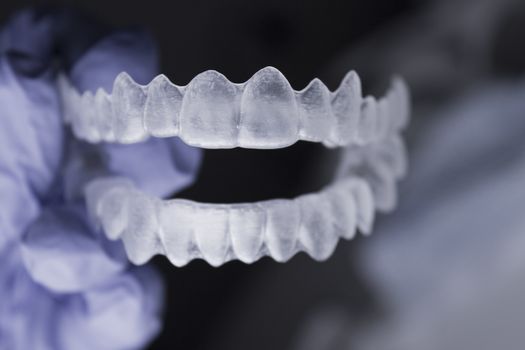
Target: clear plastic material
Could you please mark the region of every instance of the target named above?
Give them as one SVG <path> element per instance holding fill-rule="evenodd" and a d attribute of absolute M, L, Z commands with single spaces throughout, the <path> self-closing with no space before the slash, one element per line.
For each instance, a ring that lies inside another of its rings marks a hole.
<path fill-rule="evenodd" d="M 264 256 L 268 256 L 283 263 L 302 250 L 317 260 L 328 259 L 340 238 L 353 239 L 357 229 L 366 235 L 371 233 L 376 210 L 391 210 L 396 204 L 396 182 L 404 173 L 406 166 L 405 150 L 398 135 L 392 135 L 382 143 L 368 146 L 349 146 L 342 158 L 338 180 L 319 192 L 302 195 L 294 199 L 277 199 L 251 203 L 227 204 L 210 204 L 181 199 L 164 200 L 147 195 L 139 190 L 126 178 L 111 177 L 94 180 L 86 188 L 86 197 L 91 215 L 99 221 L 110 239 L 122 239 L 129 258 L 134 264 L 143 264 L 156 254 L 165 255 L 176 266 L 183 266 L 193 259 L 202 258 L 215 267 L 235 258 L 249 264 Z"/>
<path fill-rule="evenodd" d="M 344 146 L 335 182 L 319 192 L 303 195 L 291 200 L 277 199 L 253 203 L 227 204 L 210 204 L 181 199 L 164 200 L 142 193 L 129 179 L 113 177 L 94 180 L 86 188 L 87 204 L 91 214 L 102 227 L 109 239 L 122 239 L 129 258 L 134 264 L 143 264 L 156 254 L 165 255 L 175 266 L 182 266 L 199 257 L 216 267 L 234 258 L 250 264 L 265 255 L 283 263 L 302 250 L 318 260 L 328 259 L 340 238 L 352 239 L 358 229 L 364 234 L 371 234 L 376 209 L 388 212 L 395 207 L 397 200 L 396 181 L 405 174 L 407 165 L 404 145 L 400 133 L 409 120 L 409 92 L 403 81 L 396 77 L 386 96 L 377 100 L 370 96 L 362 97 L 360 81 L 355 72 L 349 72 L 336 92 L 331 92 L 316 78 L 302 91 L 294 91 L 283 75 L 276 68 L 267 67 L 258 72 L 245 84 L 233 84 L 217 71 L 207 71 L 198 75 L 186 87 L 177 87 L 161 74 L 147 86 L 139 86 L 125 72 L 118 76 L 111 96 L 100 90 L 93 96 L 89 91 L 80 96 L 64 78 L 59 80 L 64 103 L 66 121 L 70 122 L 76 135 L 91 142 L 110 141 L 128 143 L 142 140 L 150 135 L 159 137 L 180 136 L 183 141 L 194 146 L 213 148 L 247 147 L 252 148 L 276 148 L 288 146 L 300 139 L 323 143 L 329 147 Z M 96 108 L 86 108 L 94 103 Z M 85 106 L 79 112 L 77 106 Z"/>
<path fill-rule="evenodd" d="M 370 96 L 362 98 L 360 78 L 353 70 L 347 74 L 336 91 L 332 92 L 319 80 L 315 79 L 301 91 L 294 91 L 283 74 L 273 67 L 266 67 L 254 74 L 247 82 L 240 84 L 232 83 L 221 74 L 211 70 L 199 74 L 186 86 L 175 86 L 163 75 L 158 76 L 145 86 L 139 85 L 125 71 L 116 78 L 111 95 L 100 89 L 94 96 L 91 92 L 79 93 L 62 75 L 58 82 L 64 109 L 65 121 L 71 124 L 76 137 L 94 143 L 102 141 L 124 143 L 139 142 L 150 136 L 159 137 L 179 137 L 189 145 L 205 148 L 232 148 L 236 147 L 266 149 L 287 147 L 300 140 L 319 142 L 331 147 L 368 144 L 382 137 L 390 130 L 400 130 L 407 124 L 409 112 L 409 96 L 407 87 L 401 79 L 395 77 L 386 96 L 378 100 Z"/>
<path fill-rule="evenodd" d="M 162 200 L 148 196 L 129 186 L 124 182 L 119 186 L 111 179 L 114 189 L 106 192 L 96 191 L 98 186 L 107 186 L 104 179 L 96 180 L 89 185 L 87 194 L 98 192 L 95 216 L 101 218 L 109 238 L 122 240 L 131 261 L 136 264 L 144 264 L 155 254 L 165 254 L 174 265 L 181 266 L 196 258 L 202 258 L 215 267 L 236 258 L 250 264 L 266 254 L 283 263 L 300 251 L 305 251 L 318 261 L 328 258 L 335 248 L 339 237 L 353 237 L 357 226 L 364 232 L 370 232 L 374 214 L 373 200 L 370 188 L 363 179 L 351 178 L 340 182 L 322 192 L 300 196 L 292 200 L 272 200 L 254 203 L 238 204 L 205 204 L 182 199 Z M 104 210 L 118 202 L 127 204 L 119 206 L 124 215 L 108 216 Z M 345 216 L 339 217 L 333 213 L 333 208 L 357 214 L 357 220 L 347 220 Z M 350 203 L 349 208 L 341 207 Z"/>

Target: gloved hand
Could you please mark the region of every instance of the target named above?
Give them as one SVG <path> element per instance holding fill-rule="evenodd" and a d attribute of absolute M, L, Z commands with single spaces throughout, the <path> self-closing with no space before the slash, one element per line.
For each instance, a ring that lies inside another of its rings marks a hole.
<path fill-rule="evenodd" d="M 130 267 L 120 242 L 109 242 L 88 220 L 82 192 L 86 182 L 97 176 L 112 174 L 128 176 L 143 190 L 159 196 L 166 196 L 182 189 L 193 181 L 200 162 L 200 151 L 184 145 L 177 139 L 153 139 L 136 145 L 89 145 L 74 139 L 63 124 L 55 81 L 59 71 L 65 72 L 80 91 L 95 90 L 99 87 L 111 92 L 113 79 L 122 71 L 126 71 L 138 82 L 146 83 L 158 72 L 155 46 L 148 34 L 135 30 L 108 34 L 107 29 L 68 11 L 29 11 L 20 13 L 10 21 L 0 36 L 0 298 L 0 349 L 68 350 L 95 349 L 140 349 L 159 332 L 163 294 L 161 279 L 151 267 Z"/>

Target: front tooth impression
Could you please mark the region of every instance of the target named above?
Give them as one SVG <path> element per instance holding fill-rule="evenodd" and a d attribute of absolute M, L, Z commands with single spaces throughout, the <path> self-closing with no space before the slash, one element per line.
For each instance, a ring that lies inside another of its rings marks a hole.
<path fill-rule="evenodd" d="M 124 72 L 119 74 L 115 81 L 112 94 L 113 118 L 113 128 L 117 141 L 124 143 L 131 143 L 141 141 L 147 136 L 143 124 L 143 115 L 146 96 L 141 86 L 134 82 L 127 73 Z"/>
<path fill-rule="evenodd" d="M 236 257 L 240 260 L 246 263 L 251 263 L 259 258 L 261 249 L 263 242 L 263 229 L 266 218 L 265 210 L 257 204 L 251 205 L 245 205 L 240 204 L 236 205 L 232 205 L 230 209 L 230 232 L 232 247 Z"/>
<path fill-rule="evenodd" d="M 234 84 L 230 82 L 221 74 L 215 71 L 207 71 L 198 75 L 191 81 L 186 90 L 184 96 L 181 113 L 181 138 L 187 143 L 196 146 L 211 148 L 231 148 L 236 146 L 237 141 L 239 113 L 239 89 Z"/>
<path fill-rule="evenodd" d="M 196 209 L 193 203 L 182 200 L 174 200 L 161 203 L 159 211 L 159 220 L 161 229 L 160 233 L 162 241 L 165 247 L 166 254 L 171 263 L 178 267 L 186 265 L 194 256 L 196 249 L 194 239 L 194 224 L 197 220 Z"/>
<path fill-rule="evenodd" d="M 271 148 L 286 147 L 297 141 L 299 122 L 298 111 L 293 90 L 284 76 L 276 68 L 268 67 L 259 71 L 248 81 L 242 94 L 239 127 L 239 146 L 250 148 Z"/>
<path fill-rule="evenodd" d="M 296 198 L 301 211 L 301 219 L 299 233 L 299 238 L 306 251 L 315 259 L 320 260 L 324 260 L 328 258 L 334 250 L 338 240 L 335 228 L 332 221 L 330 208 L 330 204 L 325 197 L 318 194 L 309 194 Z"/>
<path fill-rule="evenodd" d="M 265 242 L 271 256 L 278 262 L 284 262 L 291 258 L 297 250 L 297 241 L 300 218 L 300 212 L 296 202 L 289 200 L 272 200 L 264 202 L 264 206 L 266 210 L 265 237 Z"/>
<path fill-rule="evenodd" d="M 300 135 L 302 139 L 316 142 L 328 140 L 333 127 L 335 126 L 335 120 L 330 103 L 331 95 L 327 87 L 318 79 L 314 79 L 303 91 L 298 94 L 299 103 L 298 105 L 300 116 Z"/>
<path fill-rule="evenodd" d="M 229 224 L 229 215 L 227 207 L 203 206 L 198 208 L 199 214 L 199 220 L 197 220 L 192 224 L 195 231 L 195 236 L 197 245 L 201 253 L 203 258 L 213 266 L 219 266 L 225 261 L 229 246 L 228 232 Z"/>
<path fill-rule="evenodd" d="M 360 79 L 355 71 L 351 71 L 345 76 L 337 90 L 334 94 L 332 101 L 332 106 L 336 121 L 336 126 L 333 130 L 332 137 L 332 142 L 338 145 L 346 145 L 355 139 L 357 131 L 359 116 L 360 116 L 362 96 Z"/>
<path fill-rule="evenodd" d="M 170 137 L 178 135 L 179 129 L 180 111 L 183 97 L 179 87 L 171 83 L 167 77 L 163 75 L 159 75 L 149 84 L 144 116 L 144 124 L 149 133 L 156 137 Z"/>

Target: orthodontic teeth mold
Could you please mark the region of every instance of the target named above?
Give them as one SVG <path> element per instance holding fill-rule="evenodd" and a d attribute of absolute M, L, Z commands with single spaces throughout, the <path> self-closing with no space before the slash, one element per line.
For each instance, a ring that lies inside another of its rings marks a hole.
<path fill-rule="evenodd" d="M 129 258 L 134 264 L 143 264 L 156 254 L 164 254 L 176 266 L 183 266 L 193 259 L 201 258 L 216 267 L 230 260 L 237 259 L 249 264 L 267 255 L 280 262 L 284 262 L 300 251 L 305 251 L 317 260 L 325 260 L 333 251 L 340 236 L 351 240 L 357 227 L 368 234 L 371 230 L 374 213 L 372 193 L 364 180 L 356 178 L 347 179 L 321 192 L 300 196 L 292 200 L 277 199 L 253 203 L 233 204 L 205 204 L 182 199 L 162 200 L 148 196 L 134 188 L 127 179 L 98 179 L 87 187 L 87 194 L 98 192 L 101 198 L 95 199 L 94 214 L 109 237 L 122 240 Z M 118 210 L 104 211 L 116 203 L 120 203 Z"/>
<path fill-rule="evenodd" d="M 329 147 L 344 146 L 334 182 L 321 191 L 299 196 L 293 199 L 277 199 L 251 203 L 227 204 L 211 204 L 182 199 L 163 200 L 142 192 L 128 179 L 116 176 L 95 179 L 86 186 L 85 192 L 88 210 L 94 221 L 102 228 L 109 239 L 122 240 L 129 259 L 137 265 L 144 264 L 155 255 L 164 255 L 177 267 L 199 258 L 216 267 L 234 258 L 250 264 L 266 255 L 282 263 L 303 250 L 317 260 L 328 259 L 340 238 L 353 239 L 357 230 L 366 235 L 371 232 L 376 210 L 386 212 L 394 209 L 397 199 L 396 181 L 405 175 L 407 167 L 406 152 L 401 133 L 409 121 L 409 91 L 402 79 L 395 78 L 385 97 L 378 100 L 370 96 L 362 97 L 359 78 L 355 72 L 348 73 L 337 90 L 331 93 L 317 78 L 301 91 L 294 91 L 281 73 L 273 67 L 267 67 L 258 72 L 245 84 L 233 84 L 216 71 L 207 71 L 197 76 L 185 87 L 174 86 L 164 75 L 159 75 L 147 86 L 138 85 L 124 72 L 115 81 L 112 96 L 100 89 L 94 95 L 88 91 L 80 95 L 63 76 L 59 81 L 66 119 L 71 125 L 76 136 L 91 142 L 104 141 L 126 143 L 140 142 L 149 136 L 162 137 L 178 136 L 188 144 L 204 148 L 276 148 L 289 146 L 299 140 L 320 142 Z"/>
<path fill-rule="evenodd" d="M 228 261 L 237 259 L 249 264 L 267 255 L 280 262 L 285 262 L 298 252 L 304 251 L 317 260 L 328 259 L 340 238 L 353 239 L 357 229 L 368 235 L 372 230 L 375 210 L 391 211 L 397 202 L 396 181 L 402 177 L 406 169 L 406 154 L 401 138 L 397 135 L 392 135 L 383 142 L 358 148 L 350 147 L 344 151 L 343 159 L 338 170 L 339 178 L 320 192 L 302 195 L 294 199 L 278 199 L 252 203 L 226 204 L 210 204 L 181 199 L 162 200 L 139 191 L 129 179 L 118 177 L 99 178 L 89 183 L 85 190 L 88 208 L 92 216 L 109 238 L 122 240 L 129 258 L 135 264 L 143 264 L 156 254 L 166 255 L 174 266 L 182 266 L 194 259 L 203 259 L 213 266 L 218 266 Z"/>
<path fill-rule="evenodd" d="M 336 91 L 332 92 L 318 79 L 314 79 L 302 91 L 295 91 L 280 71 L 272 67 L 266 67 L 254 74 L 247 82 L 240 84 L 232 83 L 221 74 L 211 69 L 198 75 L 186 86 L 173 85 L 163 74 L 158 76 L 145 86 L 139 85 L 125 71 L 116 77 L 111 95 L 100 88 L 95 95 L 88 91 L 80 94 L 63 75 L 58 80 L 66 123 L 70 123 L 76 137 L 92 143 L 103 142 L 133 143 L 142 141 L 149 137 L 179 137 L 189 145 L 204 148 L 247 148 L 270 149 L 287 147 L 300 140 L 323 143 L 326 147 L 337 147 L 367 144 L 391 131 L 398 131 L 407 125 L 409 111 L 409 92 L 403 80 L 395 77 L 386 96 L 378 100 L 371 96 L 362 97 L 360 79 L 353 70 L 347 74 Z"/>

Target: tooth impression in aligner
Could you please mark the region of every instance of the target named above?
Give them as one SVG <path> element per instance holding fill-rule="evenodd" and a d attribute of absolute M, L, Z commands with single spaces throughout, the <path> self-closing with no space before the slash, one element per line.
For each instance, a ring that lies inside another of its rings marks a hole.
<path fill-rule="evenodd" d="M 278 148 L 288 146 L 296 142 L 298 133 L 299 123 L 298 111 L 293 90 L 284 76 L 274 68 L 268 67 L 257 72 L 247 83 L 241 99 L 239 130 L 239 146 L 247 148 Z"/>
<path fill-rule="evenodd" d="M 270 200 L 262 203 L 266 211 L 266 219 L 264 227 L 264 236 L 265 242 L 271 256 L 278 262 L 284 262 L 291 258 L 296 252 L 298 248 L 297 243 L 297 239 L 299 231 L 300 218 L 300 210 L 294 201 L 286 200 Z"/>
<path fill-rule="evenodd" d="M 129 259 L 134 263 L 138 265 L 143 264 L 149 260 L 152 256 L 163 252 L 158 232 L 157 211 L 154 198 L 149 198 L 144 194 L 134 191 L 129 194 L 127 201 L 128 222 L 123 231 L 121 238 L 128 254 Z"/>
<path fill-rule="evenodd" d="M 332 221 L 332 208 L 329 207 L 329 202 L 326 195 L 322 194 L 310 194 L 302 196 L 297 199 L 301 213 L 301 220 L 299 232 L 299 238 L 306 251 L 314 258 L 318 260 L 325 260 L 331 255 L 337 243 L 338 239 L 336 229 Z"/>
<path fill-rule="evenodd" d="M 113 125 L 113 130 L 117 141 L 124 143 L 132 143 L 139 142 L 145 139 L 147 135 L 145 130 L 143 121 L 144 109 L 146 99 L 146 95 L 143 88 L 134 82 L 132 78 L 127 73 L 122 73 L 117 76 L 114 84 L 112 97 Z"/>
<path fill-rule="evenodd" d="M 240 114 L 238 107 L 238 88 L 221 74 L 215 71 L 207 71 L 200 74 L 193 79 L 186 89 L 182 105 L 181 114 L 181 127 L 180 136 L 185 142 L 194 146 L 213 148 L 232 148 L 237 145 L 238 129 L 238 125 Z"/>
<path fill-rule="evenodd" d="M 187 86 L 175 86 L 163 75 L 158 76 L 145 86 L 139 85 L 125 72 L 119 74 L 115 80 L 111 96 L 98 91 L 94 98 L 90 92 L 84 92 L 82 97 L 62 74 L 57 83 L 64 108 L 64 120 L 72 125 L 75 136 L 92 143 L 103 141 L 123 143 L 133 143 L 142 141 L 149 136 L 160 137 L 171 137 L 178 136 L 189 145 L 207 148 L 231 148 L 235 147 L 265 149 L 286 147 L 300 140 L 320 142 L 329 147 L 346 146 L 352 144 L 363 145 L 377 140 L 389 133 L 399 131 L 407 125 L 410 109 L 408 88 L 400 78 L 394 78 L 385 98 L 380 99 L 379 107 L 373 97 L 363 99 L 360 79 L 353 70 L 347 74 L 336 91 L 332 92 L 319 80 L 315 79 L 301 91 L 294 91 L 282 73 L 272 67 L 266 67 L 254 74 L 247 82 L 239 84 L 230 82 L 220 73 L 210 70 L 197 75 Z M 94 99 L 96 108 L 91 108 Z"/>
<path fill-rule="evenodd" d="M 179 88 L 173 84 L 163 75 L 158 75 L 149 85 L 147 91 L 147 96 L 144 115 L 144 127 L 152 136 L 159 137 L 168 137 L 179 135 L 180 113 L 182 103 L 183 95 Z"/>
<path fill-rule="evenodd" d="M 321 142 L 324 140 L 328 140 L 336 124 L 336 120 L 331 107 L 331 94 L 327 87 L 318 79 L 314 79 L 302 92 L 297 93 L 300 103 L 298 104 L 300 116 L 300 138 L 306 140 L 316 142 Z"/>
<path fill-rule="evenodd" d="M 257 205 L 240 204 L 230 206 L 230 231 L 233 254 L 240 260 L 246 263 L 251 263 L 257 260 L 260 256 L 261 248 L 263 244 L 263 231 L 266 220 L 266 212 L 262 207 Z"/>
<path fill-rule="evenodd" d="M 339 87 L 334 93 L 332 101 L 332 107 L 336 120 L 336 124 L 332 131 L 332 137 L 329 141 L 335 145 L 346 145 L 355 141 L 358 131 L 358 124 L 361 111 L 362 97 L 361 86 L 361 82 L 356 72 L 351 70 L 344 78 Z"/>
<path fill-rule="evenodd" d="M 193 253 L 195 252 L 194 243 L 195 238 L 193 224 L 197 218 L 196 213 L 196 209 L 193 203 L 188 201 L 164 201 L 160 206 L 159 214 L 160 232 L 160 239 L 164 246 L 165 253 L 172 264 L 179 267 L 185 265 L 191 260 L 198 256 Z"/>
<path fill-rule="evenodd" d="M 218 266 L 224 263 L 226 259 L 228 250 L 230 246 L 229 235 L 229 211 L 227 207 L 223 206 L 204 206 L 200 208 L 200 217 L 191 224 L 195 232 L 195 237 L 197 246 L 201 253 L 203 258 L 213 266 Z"/>
<path fill-rule="evenodd" d="M 127 209 L 129 191 L 125 188 L 121 187 L 117 187 L 108 190 L 108 191 L 100 200 L 99 204 L 96 205 L 97 208 L 96 213 L 100 218 L 102 227 L 109 239 L 119 239 L 128 223 L 128 207 Z"/>

